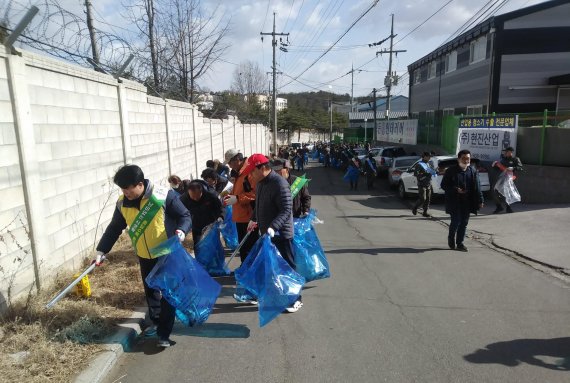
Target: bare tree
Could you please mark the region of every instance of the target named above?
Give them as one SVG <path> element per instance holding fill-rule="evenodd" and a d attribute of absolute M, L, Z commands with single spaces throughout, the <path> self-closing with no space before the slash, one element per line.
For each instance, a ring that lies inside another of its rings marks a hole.
<path fill-rule="evenodd" d="M 161 9 L 161 23 L 164 33 L 165 60 L 163 64 L 169 73 L 174 73 L 179 80 L 179 92 L 181 98 L 190 102 L 195 101 L 195 96 L 198 80 L 210 70 L 213 64 L 217 62 L 229 45 L 224 41 L 229 29 L 230 20 L 224 21 L 216 7 L 210 15 L 203 15 L 200 0 L 169 0 L 167 6 Z"/>
<path fill-rule="evenodd" d="M 247 96 L 248 101 L 253 98 L 256 102 L 256 96 L 264 92 L 266 88 L 265 77 L 261 69 L 258 64 L 249 60 L 241 62 L 239 66 L 235 68 L 232 81 L 232 90 L 242 95 Z"/>
<path fill-rule="evenodd" d="M 159 57 L 158 38 L 159 32 L 157 22 L 157 13 L 155 4 L 155 0 L 133 0 L 122 4 L 127 12 L 127 17 L 138 29 L 145 43 L 145 47 L 142 53 L 148 53 L 150 56 L 153 84 L 156 90 L 161 89 L 162 79 L 159 70 Z"/>

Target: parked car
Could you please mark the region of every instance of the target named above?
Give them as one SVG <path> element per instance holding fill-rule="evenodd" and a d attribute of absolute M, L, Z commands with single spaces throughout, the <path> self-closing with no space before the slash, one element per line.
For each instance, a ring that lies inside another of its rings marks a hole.
<path fill-rule="evenodd" d="M 400 180 L 401 174 L 407 170 L 421 158 L 418 156 L 404 156 L 402 157 L 398 157 L 394 158 L 390 167 L 388 171 L 388 182 L 391 187 L 397 186 Z"/>
<path fill-rule="evenodd" d="M 392 147 L 384 147 L 379 150 L 376 156 L 374 156 L 377 163 L 378 171 L 378 175 L 384 175 L 388 174 L 388 170 L 392 163 L 393 158 L 399 157 L 406 156 L 406 153 L 403 147 L 390 146 Z"/>
<path fill-rule="evenodd" d="M 430 158 L 430 163 L 437 172 L 437 176 L 432 178 L 431 183 L 434 195 L 444 195 L 444 191 L 440 186 L 443 175 L 450 166 L 457 163 L 457 157 L 453 156 L 435 156 Z M 401 174 L 398 184 L 398 194 L 402 199 L 406 198 L 409 194 L 418 194 L 417 180 L 413 173 L 413 168 L 418 161 L 411 165 L 409 169 Z M 471 158 L 471 163 L 478 169 L 480 176 L 481 191 L 485 192 L 490 190 L 489 176 L 486 168 L 480 166 L 480 160 Z"/>

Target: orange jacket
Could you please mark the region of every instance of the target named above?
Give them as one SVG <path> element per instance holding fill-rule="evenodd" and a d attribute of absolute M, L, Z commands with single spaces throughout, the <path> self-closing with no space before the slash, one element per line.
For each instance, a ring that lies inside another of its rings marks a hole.
<path fill-rule="evenodd" d="M 256 182 L 248 175 L 244 175 L 243 172 L 247 165 L 247 160 L 240 170 L 239 174 L 234 183 L 232 194 L 237 197 L 237 202 L 233 205 L 232 218 L 233 222 L 247 223 L 251 220 L 253 211 L 252 202 L 255 203 L 255 194 Z M 244 189 L 244 182 L 247 177 L 251 186 L 251 191 L 247 192 Z"/>

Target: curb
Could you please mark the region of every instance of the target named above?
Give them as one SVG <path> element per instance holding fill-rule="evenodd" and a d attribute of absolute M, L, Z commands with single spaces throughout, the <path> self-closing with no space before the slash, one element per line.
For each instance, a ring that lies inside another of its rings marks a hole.
<path fill-rule="evenodd" d="M 89 361 L 88 366 L 72 381 L 75 383 L 99 383 L 104 379 L 114 366 L 121 355 L 129 350 L 134 340 L 141 334 L 146 313 L 146 307 L 136 307 L 132 315 L 127 322 L 119 324 L 119 330 L 105 340 L 102 351 L 95 356 Z"/>

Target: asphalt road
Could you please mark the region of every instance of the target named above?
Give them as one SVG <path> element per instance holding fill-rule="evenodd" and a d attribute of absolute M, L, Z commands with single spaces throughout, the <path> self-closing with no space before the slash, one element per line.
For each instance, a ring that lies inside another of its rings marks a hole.
<path fill-rule="evenodd" d="M 324 223 L 316 228 L 331 265 L 332 278 L 309 283 L 303 294 L 304 307 L 295 314 L 283 314 L 264 328 L 259 328 L 256 306 L 237 304 L 233 299 L 233 281 L 228 278 L 221 281 L 224 286 L 214 312 L 205 325 L 191 330 L 177 324 L 172 338 L 177 344 L 163 352 L 155 347 L 156 340 L 143 340 L 122 358 L 109 377 L 108 382 L 328 382 L 570 382 L 570 295 L 567 286 L 560 281 L 494 251 L 472 240 L 465 241 L 470 253 L 451 251 L 446 246 L 447 228 L 438 221 L 411 215 L 409 210 L 380 179 L 372 193 L 365 190 L 364 179 L 360 179 L 360 190 L 353 192 L 342 181 L 342 172 L 313 166 L 307 171 L 313 203 Z"/>

